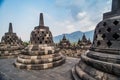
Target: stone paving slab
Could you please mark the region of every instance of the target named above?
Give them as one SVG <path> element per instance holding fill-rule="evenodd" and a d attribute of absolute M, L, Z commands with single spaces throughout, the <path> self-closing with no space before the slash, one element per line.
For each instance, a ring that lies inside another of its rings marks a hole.
<path fill-rule="evenodd" d="M 75 58 L 67 57 L 66 59 L 66 63 L 58 67 L 52 68 L 53 69 L 39 70 L 22 70 L 14 67 L 13 64 L 14 63 L 16 59 L 0 59 L 0 80 L 72 80 L 71 74 L 71 70 L 73 66 L 77 63 L 78 63 L 79 59 Z"/>

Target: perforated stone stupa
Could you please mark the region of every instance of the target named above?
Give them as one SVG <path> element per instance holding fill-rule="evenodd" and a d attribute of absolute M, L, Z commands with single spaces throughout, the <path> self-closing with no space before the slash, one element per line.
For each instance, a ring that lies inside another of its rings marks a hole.
<path fill-rule="evenodd" d="M 50 30 L 49 31 L 49 27 L 45 26 L 44 25 L 43 15 L 41 12 L 40 17 L 40 19 L 39 26 L 35 27 L 33 31 L 31 32 L 30 41 L 30 45 L 28 45 L 28 46 L 17 59 L 14 65 L 18 68 L 23 69 L 35 69 L 33 70 L 42 69 L 52 68 L 58 66 L 59 66 L 65 62 L 65 58 L 59 54 L 59 53 L 58 49 L 57 51 L 54 45 L 52 34 Z"/>
<path fill-rule="evenodd" d="M 83 54 L 82 55 L 79 62 L 72 70 L 72 74 L 75 80 L 120 80 L 120 0 L 113 0 L 112 5 L 112 11 L 104 14 L 103 19 L 96 27 L 94 34 L 94 38 L 93 43 L 89 51 Z"/>
<path fill-rule="evenodd" d="M 81 40 L 79 39 L 77 43 L 77 46 L 82 48 L 83 47 L 90 46 L 91 44 L 91 43 L 90 39 L 87 39 L 85 34 L 84 33 Z"/>
<path fill-rule="evenodd" d="M 6 34 L 2 37 L 0 45 L 0 57 L 3 57 L 1 58 L 6 57 L 14 57 L 18 55 L 24 47 L 23 44 L 22 40 L 19 38 L 18 37 L 15 32 L 14 34 L 13 32 L 12 23 L 9 23 L 9 29 L 7 33 L 4 33 Z"/>
<path fill-rule="evenodd" d="M 59 42 L 58 47 L 62 49 L 65 48 L 71 47 L 71 44 L 69 40 L 65 38 L 67 37 L 65 35 L 64 33 L 62 40 Z"/>

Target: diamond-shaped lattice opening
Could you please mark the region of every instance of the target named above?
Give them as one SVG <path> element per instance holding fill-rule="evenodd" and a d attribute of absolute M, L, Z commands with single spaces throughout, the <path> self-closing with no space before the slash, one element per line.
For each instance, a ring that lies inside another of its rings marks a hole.
<path fill-rule="evenodd" d="M 42 37 L 42 40 L 44 40 L 44 37 Z"/>
<path fill-rule="evenodd" d="M 46 38 L 49 39 L 49 37 Z"/>
<path fill-rule="evenodd" d="M 97 46 L 100 46 L 101 44 L 101 42 L 99 40 L 97 43 Z"/>
<path fill-rule="evenodd" d="M 46 45 L 48 42 L 49 41 L 45 41 Z"/>
<path fill-rule="evenodd" d="M 116 39 L 118 39 L 120 37 L 119 34 L 115 33 L 114 35 L 113 33 L 113 38 Z"/>
<path fill-rule="evenodd" d="M 100 33 L 101 33 L 101 30 L 97 31 Z"/>
<path fill-rule="evenodd" d="M 44 34 L 44 31 L 42 31 L 42 34 Z"/>
<path fill-rule="evenodd" d="M 8 35 L 7 38 L 10 38 Z"/>
<path fill-rule="evenodd" d="M 102 38 L 105 38 L 107 36 L 104 34 L 103 33 Z"/>
<path fill-rule="evenodd" d="M 111 28 L 107 28 L 107 31 L 110 32 L 111 32 Z"/>
<path fill-rule="evenodd" d="M 116 20 L 112 23 L 115 25 L 118 25 L 119 23 L 120 22 Z"/>
<path fill-rule="evenodd" d="M 104 21 L 103 26 L 106 26 L 108 24 L 105 22 Z"/>
<path fill-rule="evenodd" d="M 40 40 L 39 37 L 38 40 Z"/>
<path fill-rule="evenodd" d="M 110 41 L 107 42 L 108 47 L 110 47 L 112 44 L 112 42 Z"/>
<path fill-rule="evenodd" d="M 35 33 L 35 38 L 37 36 Z"/>
<path fill-rule="evenodd" d="M 97 35 L 95 37 L 97 40 Z"/>
<path fill-rule="evenodd" d="M 41 40 L 39 43 L 42 44 Z"/>

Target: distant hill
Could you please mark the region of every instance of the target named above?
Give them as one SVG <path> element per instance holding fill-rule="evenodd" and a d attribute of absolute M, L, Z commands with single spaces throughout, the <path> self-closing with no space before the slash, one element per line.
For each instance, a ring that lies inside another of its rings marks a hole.
<path fill-rule="evenodd" d="M 83 32 L 81 31 L 77 31 L 69 34 L 65 34 L 67 39 L 68 39 L 72 42 L 77 42 L 79 38 L 80 39 L 81 39 L 84 32 L 87 38 L 88 40 L 90 38 L 91 41 L 93 41 L 94 30 L 91 31 Z M 55 43 L 57 43 L 62 39 L 64 34 L 56 36 L 53 38 Z"/>

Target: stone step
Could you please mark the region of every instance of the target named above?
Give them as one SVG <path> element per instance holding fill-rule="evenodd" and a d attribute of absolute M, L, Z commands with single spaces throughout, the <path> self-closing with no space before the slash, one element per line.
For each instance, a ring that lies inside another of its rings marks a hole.
<path fill-rule="evenodd" d="M 61 55 L 59 54 L 57 54 L 53 53 L 55 54 L 43 55 L 42 56 L 34 55 L 36 56 L 24 55 L 25 54 L 19 55 L 20 58 L 25 59 L 34 59 L 32 58 L 36 59 L 40 59 L 51 58 L 56 57 Z"/>
<path fill-rule="evenodd" d="M 73 79 L 76 80 L 81 80 L 77 74 L 75 70 L 75 67 L 73 67 L 71 71 Z"/>
<path fill-rule="evenodd" d="M 103 49 L 99 48 L 95 48 L 93 49 L 89 49 L 92 51 L 105 53 L 111 54 L 115 54 L 119 55 L 120 53 L 120 52 L 119 48 L 109 48 Z"/>
<path fill-rule="evenodd" d="M 75 71 L 80 78 L 82 80 L 97 80 L 85 72 L 77 65 L 75 67 Z"/>
<path fill-rule="evenodd" d="M 82 54 L 81 56 L 81 60 L 85 62 L 87 64 L 95 68 L 104 72 L 118 76 L 120 76 L 120 65 L 118 64 L 106 62 L 94 59 L 87 57 L 86 54 Z"/>
<path fill-rule="evenodd" d="M 63 56 L 59 56 L 50 58 L 49 57 L 47 58 L 36 59 L 36 57 L 34 57 L 30 59 L 24 59 L 19 57 L 17 58 L 17 62 L 25 64 L 36 64 L 49 63 L 57 61 L 63 58 L 61 57 Z"/>
<path fill-rule="evenodd" d="M 23 63 L 15 62 L 14 65 L 18 68 L 22 69 L 26 69 L 31 70 L 29 69 L 37 70 L 46 69 L 55 67 L 60 65 L 64 63 L 65 62 L 65 58 L 63 58 L 59 60 L 54 62 L 49 63 L 37 64 L 28 64 L 28 65 Z"/>
<path fill-rule="evenodd" d="M 88 65 L 81 60 L 80 61 L 78 64 L 79 67 L 86 73 L 93 77 L 97 80 L 119 80 L 120 78 L 120 77 L 117 77 L 113 75 L 103 72 L 92 67 Z"/>
<path fill-rule="evenodd" d="M 87 56 L 94 59 L 107 62 L 116 63 L 120 64 L 120 55 L 112 54 L 103 53 L 91 51 L 87 53 Z"/>

